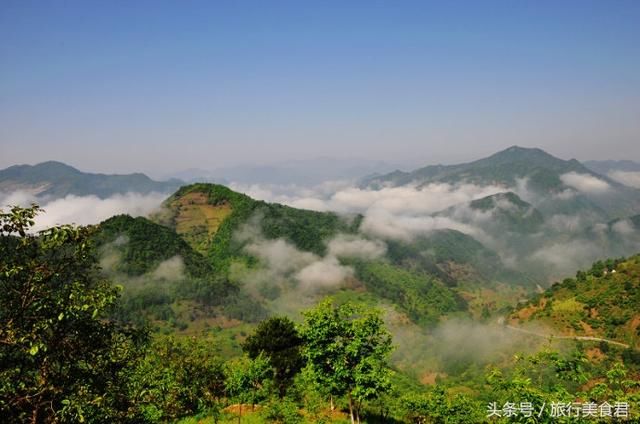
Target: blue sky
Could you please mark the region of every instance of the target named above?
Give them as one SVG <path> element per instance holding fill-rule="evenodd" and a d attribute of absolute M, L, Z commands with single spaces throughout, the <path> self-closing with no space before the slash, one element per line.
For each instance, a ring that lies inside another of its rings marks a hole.
<path fill-rule="evenodd" d="M 58 159 L 85 169 L 109 172 L 145 171 L 156 175 L 190 167 L 209 168 L 242 163 L 260 163 L 325 156 L 377 159 L 414 164 L 470 160 L 514 144 L 541 147 L 561 157 L 584 159 L 613 158 L 640 159 L 640 1 L 627 1 L 201 1 L 1 1 L 0 10 L 0 167 Z"/>

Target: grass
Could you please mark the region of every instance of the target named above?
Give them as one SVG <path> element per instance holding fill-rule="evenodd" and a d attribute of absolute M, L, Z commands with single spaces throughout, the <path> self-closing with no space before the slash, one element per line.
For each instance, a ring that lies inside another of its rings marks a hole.
<path fill-rule="evenodd" d="M 177 233 L 183 236 L 186 241 L 197 251 L 204 254 L 207 252 L 208 243 L 215 234 L 222 223 L 232 212 L 232 206 L 228 203 L 217 205 L 208 204 L 208 199 L 206 194 L 198 192 L 191 192 L 183 196 L 176 200 L 173 206 L 177 206 L 178 213 L 175 219 Z"/>

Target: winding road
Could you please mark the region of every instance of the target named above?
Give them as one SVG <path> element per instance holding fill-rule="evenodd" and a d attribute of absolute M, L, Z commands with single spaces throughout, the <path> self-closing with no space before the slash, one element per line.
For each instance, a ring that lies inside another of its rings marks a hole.
<path fill-rule="evenodd" d="M 597 337 L 585 336 L 561 336 L 550 334 L 543 334 L 517 327 L 505 324 L 504 327 L 511 330 L 519 332 L 549 339 L 564 339 L 581 340 L 592 341 L 605 342 L 614 345 L 620 346 L 626 348 L 631 348 L 631 346 L 627 344 L 620 342 L 602 338 Z"/>

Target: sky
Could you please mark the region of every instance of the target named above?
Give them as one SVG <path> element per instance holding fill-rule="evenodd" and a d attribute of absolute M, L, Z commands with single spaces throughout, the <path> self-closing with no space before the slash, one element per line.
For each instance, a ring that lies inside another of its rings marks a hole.
<path fill-rule="evenodd" d="M 55 1 L 1 0 L 0 5 L 0 169 L 15 164 L 59 160 L 91 172 L 145 172 L 158 176 L 189 168 L 209 169 L 240 164 L 260 164 L 318 157 L 359 158 L 412 165 L 461 162 L 485 156 L 512 145 L 539 147 L 565 159 L 640 159 L 640 2 L 636 1 L 275 1 Z"/>

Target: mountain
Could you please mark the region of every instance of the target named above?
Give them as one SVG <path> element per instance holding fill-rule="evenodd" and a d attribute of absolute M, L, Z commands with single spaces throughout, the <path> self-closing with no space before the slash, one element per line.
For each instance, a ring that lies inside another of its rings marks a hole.
<path fill-rule="evenodd" d="M 104 198 L 117 194 L 123 194 L 129 192 L 141 193 L 160 192 L 170 192 L 178 188 L 181 182 L 177 180 L 162 182 L 155 181 L 140 173 L 121 175 L 113 175 L 90 173 L 86 173 L 60 162 L 51 161 L 33 165 L 18 165 L 0 170 L 0 192 L 25 191 L 41 199 L 53 199 L 73 195 L 82 196 L 93 195 Z"/>
<path fill-rule="evenodd" d="M 141 217 L 115 216 L 99 224 L 94 239 L 99 248 L 104 268 L 117 283 L 124 285 L 128 316 L 135 316 L 136 305 L 147 305 L 142 311 L 160 322 L 179 322 L 187 328 L 222 317 L 253 321 L 270 314 L 296 312 L 307 302 L 329 294 L 357 295 L 365 293 L 373 299 L 393 305 L 417 324 L 433 326 L 449 313 L 472 314 L 468 301 L 475 299 L 481 287 L 485 294 L 505 285 L 515 288 L 531 287 L 532 280 L 523 274 L 507 269 L 498 255 L 470 236 L 454 230 L 439 230 L 407 241 L 377 240 L 360 231 L 362 216 L 340 216 L 334 213 L 305 210 L 256 200 L 221 185 L 199 183 L 182 187 L 164 202 L 162 210 L 149 219 Z M 159 277 L 172 269 L 175 276 L 173 282 Z M 157 298 L 157 292 L 173 294 Z"/>
<path fill-rule="evenodd" d="M 195 250 L 221 261 L 241 251 L 245 243 L 232 236 L 244 226 L 255 232 L 252 236 L 270 239 L 283 238 L 298 249 L 321 255 L 326 251 L 325 242 L 331 237 L 341 232 L 350 233 L 355 232 L 360 221 L 356 219 L 351 223 L 334 213 L 298 209 L 278 204 L 255 200 L 246 195 L 234 191 L 225 186 L 214 184 L 198 183 L 182 187 L 164 202 L 163 211 L 153 217 L 156 221 L 173 229 L 185 239 Z"/>
<path fill-rule="evenodd" d="M 640 254 L 624 259 L 597 261 L 588 271 L 578 271 L 575 278 L 568 278 L 556 283 L 543 293 L 516 308 L 510 315 L 508 319 L 511 324 L 520 325 L 531 323 L 548 328 L 560 335 L 586 337 L 605 338 L 640 350 Z"/>
<path fill-rule="evenodd" d="M 519 179 L 528 178 L 529 188 L 546 191 L 560 188 L 562 183 L 559 177 L 563 173 L 573 172 L 593 175 L 599 177 L 574 159 L 567 161 L 555 157 L 538 148 L 525 148 L 513 146 L 486 158 L 467 163 L 452 165 L 432 165 L 409 172 L 396 171 L 392 173 L 372 178 L 363 182 L 366 185 L 374 187 L 389 185 L 396 186 L 410 184 L 422 184 L 435 182 L 456 183 L 463 181 L 480 185 L 501 185 L 507 187 L 515 186 Z"/>
<path fill-rule="evenodd" d="M 585 165 L 591 169 L 616 181 L 629 187 L 640 189 L 640 163 L 628 160 L 623 160 L 615 161 L 610 160 L 606 161 L 591 161 L 585 162 Z"/>
<path fill-rule="evenodd" d="M 191 169 L 172 174 L 171 176 L 189 182 L 213 182 L 223 184 L 230 182 L 244 184 L 307 185 L 315 185 L 326 181 L 341 180 L 352 180 L 363 176 L 381 172 L 387 172 L 398 166 L 386 162 L 352 158 L 319 157 L 307 160 L 293 160 L 264 165 L 240 165 L 217 168 L 211 170 Z"/>
<path fill-rule="evenodd" d="M 183 262 L 187 273 L 193 277 L 208 275 L 212 270 L 209 263 L 202 255 L 195 251 L 176 233 L 170 229 L 155 223 L 143 217 L 132 217 L 128 215 L 116 215 L 99 224 L 97 233 L 92 238 L 104 255 L 106 249 L 116 249 L 120 254 L 117 263 L 113 263 L 115 270 L 134 276 L 139 276 L 154 270 L 163 262 L 179 256 Z"/>
<path fill-rule="evenodd" d="M 447 216 L 459 222 L 480 225 L 483 229 L 497 234 L 506 232 L 519 233 L 517 234 L 538 232 L 544 222 L 544 218 L 540 211 L 527 202 L 523 200 L 516 194 L 512 192 L 503 192 L 481 198 L 464 204 L 451 207 L 437 214 L 441 216 Z"/>
<path fill-rule="evenodd" d="M 362 216 L 341 217 L 333 213 L 304 210 L 256 200 L 223 186 L 212 184 L 193 184 L 182 188 L 164 202 L 163 213 L 155 215 L 154 220 L 175 230 L 197 251 L 210 257 L 221 266 L 226 266 L 226 261 L 231 257 L 240 254 L 246 243 L 238 240 L 237 233 L 251 231 L 269 240 L 284 239 L 300 250 L 322 256 L 327 253 L 327 241 L 339 234 L 358 235 Z M 487 281 L 505 270 L 496 254 L 468 235 L 452 230 L 441 230 L 418 238 L 412 241 L 397 242 L 386 240 L 388 245 L 398 247 L 389 249 L 389 257 L 398 263 L 410 261 L 418 266 L 420 272 L 425 272 L 450 283 L 458 279 L 448 269 L 454 264 L 470 267 L 472 275 L 480 281 Z"/>
<path fill-rule="evenodd" d="M 595 172 L 604 175 L 608 175 L 611 171 L 634 172 L 640 172 L 640 163 L 634 161 L 628 160 L 592 160 L 583 162 L 585 166 Z"/>
<path fill-rule="evenodd" d="M 486 158 L 467 163 L 452 165 L 432 165 L 409 172 L 395 171 L 389 174 L 367 178 L 359 186 L 374 189 L 391 186 L 415 185 L 419 187 L 432 183 L 447 183 L 452 184 L 471 183 L 482 186 L 490 185 L 504 187 L 505 191 L 514 191 L 527 200 L 535 200 L 533 205 L 545 215 L 575 213 L 589 214 L 598 218 L 616 218 L 640 212 L 640 191 L 626 186 L 608 177 L 594 172 L 573 158 L 567 161 L 555 157 L 538 148 L 525 148 L 514 146 Z"/>
<path fill-rule="evenodd" d="M 520 286 L 530 285 L 533 281 L 525 274 L 507 268 L 497 254 L 469 235 L 451 229 L 435 230 L 427 235 L 421 236 L 410 242 L 387 240 L 388 250 L 388 256 L 392 262 L 398 266 L 435 276 L 449 286 L 456 286 L 469 282 L 475 285 L 484 286 L 498 282 L 514 284 Z"/>

